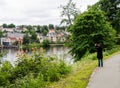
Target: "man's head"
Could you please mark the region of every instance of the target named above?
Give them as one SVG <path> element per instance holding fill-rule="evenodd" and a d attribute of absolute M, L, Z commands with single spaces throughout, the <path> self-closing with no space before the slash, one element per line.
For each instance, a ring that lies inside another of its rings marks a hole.
<path fill-rule="evenodd" d="M 102 46 L 102 43 L 101 42 L 97 42 L 96 44 L 95 42 L 95 46 L 99 46 L 98 47 Z"/>

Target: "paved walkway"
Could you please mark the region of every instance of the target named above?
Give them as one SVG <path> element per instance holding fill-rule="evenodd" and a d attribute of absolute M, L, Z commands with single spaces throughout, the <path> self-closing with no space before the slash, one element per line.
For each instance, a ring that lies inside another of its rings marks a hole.
<path fill-rule="evenodd" d="M 91 77 L 90 81 L 87 88 L 120 88 L 120 54 L 116 55 L 105 61 L 104 62 L 104 67 L 103 68 L 99 68 L 97 67 L 93 73 Z"/>

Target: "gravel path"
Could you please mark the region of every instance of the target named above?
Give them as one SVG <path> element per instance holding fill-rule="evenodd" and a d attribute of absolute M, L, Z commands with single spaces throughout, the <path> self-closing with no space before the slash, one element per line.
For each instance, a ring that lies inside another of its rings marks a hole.
<path fill-rule="evenodd" d="M 116 55 L 105 61 L 104 62 L 104 67 L 97 67 L 91 76 L 90 81 L 88 84 L 87 88 L 120 88 L 120 54 Z"/>

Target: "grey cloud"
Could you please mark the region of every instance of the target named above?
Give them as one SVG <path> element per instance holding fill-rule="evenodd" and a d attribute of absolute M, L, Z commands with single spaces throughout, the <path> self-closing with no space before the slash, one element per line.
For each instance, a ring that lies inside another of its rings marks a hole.
<path fill-rule="evenodd" d="M 1 6 L 5 5 L 5 4 L 4 0 L 0 0 L 0 4 Z"/>
<path fill-rule="evenodd" d="M 7 23 L 7 24 L 12 23 L 17 24 L 15 25 L 23 24 L 30 25 L 28 24 L 41 25 L 47 24 L 45 25 L 52 24 L 59 24 L 59 17 L 48 17 L 50 16 L 42 17 L 37 17 L 33 16 L 35 17 L 26 16 L 25 17 L 19 18 L 9 17 L 11 18 L 6 17 L 8 18 L 4 17 L 6 18 L 0 18 L 0 24 Z"/>
<path fill-rule="evenodd" d="M 30 10 L 25 12 L 25 13 L 28 17 L 29 16 L 33 17 L 31 16 L 36 17 L 48 17 L 49 15 L 49 17 L 53 15 L 51 14 L 54 14 L 58 12 L 58 10 L 56 9 L 52 10 L 54 9 L 46 10 L 42 10 L 44 9 L 40 10 Z"/>
<path fill-rule="evenodd" d="M 17 24 L 40 24 L 40 25 L 52 23 L 53 24 L 59 24 L 60 20 L 60 9 L 58 7 L 61 5 L 67 5 L 65 4 L 69 1 L 67 0 L 0 0 L 0 13 L 4 14 L 2 16 L 1 14 L 0 20 L 0 24 L 3 23 L 12 23 L 10 22 Z M 92 1 L 94 2 L 99 0 L 73 0 L 73 2 L 77 2 L 78 5 L 86 6 L 86 2 L 88 5 L 88 2 L 92 2 Z M 81 8 L 83 9 L 86 7 Z"/>

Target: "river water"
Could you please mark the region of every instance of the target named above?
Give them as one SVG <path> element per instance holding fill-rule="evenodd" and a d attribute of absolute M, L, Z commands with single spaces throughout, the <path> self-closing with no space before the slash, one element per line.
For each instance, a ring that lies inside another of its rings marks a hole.
<path fill-rule="evenodd" d="M 72 56 L 67 52 L 69 52 L 69 48 L 62 46 L 54 46 L 50 47 L 50 48 L 46 50 L 45 55 L 51 56 L 55 56 L 59 59 L 64 59 L 66 62 L 67 63 L 73 64 L 73 61 Z M 4 56 L 2 58 L 3 61 L 9 61 L 13 66 L 14 64 L 17 60 L 18 59 L 17 55 L 21 53 L 21 51 L 16 49 L 7 49 L 7 54 Z"/>

